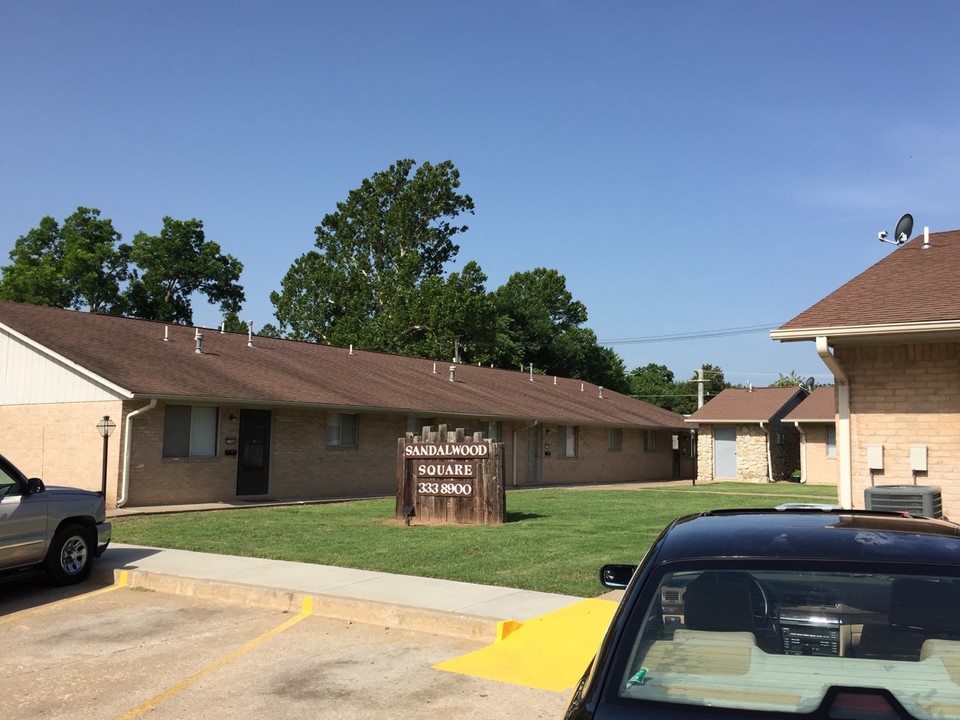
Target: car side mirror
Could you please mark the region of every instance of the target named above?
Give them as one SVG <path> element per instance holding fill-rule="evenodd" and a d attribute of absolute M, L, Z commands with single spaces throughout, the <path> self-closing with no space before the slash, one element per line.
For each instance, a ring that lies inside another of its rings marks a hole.
<path fill-rule="evenodd" d="M 603 586 L 612 589 L 622 589 L 626 588 L 637 568 L 637 565 L 619 564 L 609 564 L 602 567 L 600 573 L 600 581 Z"/>
<path fill-rule="evenodd" d="M 27 493 L 30 495 L 45 492 L 45 486 L 42 480 L 39 478 L 34 477 L 27 480 Z"/>

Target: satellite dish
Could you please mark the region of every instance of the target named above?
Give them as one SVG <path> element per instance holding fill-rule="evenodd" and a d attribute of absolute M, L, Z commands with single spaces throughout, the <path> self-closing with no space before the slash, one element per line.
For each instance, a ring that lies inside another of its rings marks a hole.
<path fill-rule="evenodd" d="M 806 379 L 803 386 L 808 392 L 812 392 L 815 384 L 815 379 L 812 375 Z"/>
<path fill-rule="evenodd" d="M 908 240 L 913 230 L 913 218 L 911 214 L 907 213 L 902 216 L 897 223 L 894 236 L 894 240 L 899 244 L 902 244 Z"/>

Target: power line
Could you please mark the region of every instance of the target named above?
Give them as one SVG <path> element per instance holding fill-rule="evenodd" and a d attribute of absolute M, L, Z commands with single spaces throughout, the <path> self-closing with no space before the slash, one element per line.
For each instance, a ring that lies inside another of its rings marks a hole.
<path fill-rule="evenodd" d="M 712 338 L 761 333 L 770 331 L 783 323 L 768 323 L 768 324 L 704 331 L 654 336 L 647 336 L 628 338 L 618 338 L 598 340 L 599 344 L 606 345 L 629 344 L 641 344 L 659 342 L 666 342 Z"/>

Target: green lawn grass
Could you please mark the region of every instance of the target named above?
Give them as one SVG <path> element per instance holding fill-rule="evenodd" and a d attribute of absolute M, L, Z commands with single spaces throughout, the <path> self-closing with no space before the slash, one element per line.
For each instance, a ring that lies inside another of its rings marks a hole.
<path fill-rule="evenodd" d="M 759 484 L 718 483 L 703 487 L 690 486 L 631 490 L 571 489 L 558 488 L 513 490 L 507 493 L 505 524 L 497 526 L 405 526 L 394 519 L 395 502 L 392 498 L 337 503 L 114 518 L 113 535 L 115 542 L 225 554 L 281 559 L 472 582 L 589 597 L 604 592 L 597 579 L 600 565 L 612 562 L 637 563 L 665 524 L 679 515 L 719 508 L 769 507 L 785 502 L 836 503 L 836 488 L 789 483 Z"/>

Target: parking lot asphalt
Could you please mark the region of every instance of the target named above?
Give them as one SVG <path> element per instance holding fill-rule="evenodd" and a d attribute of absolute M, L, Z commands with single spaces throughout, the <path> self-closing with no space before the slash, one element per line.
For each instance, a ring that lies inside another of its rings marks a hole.
<path fill-rule="evenodd" d="M 572 596 L 312 564 L 124 545 L 111 545 L 98 564 L 99 576 L 113 572 L 115 581 L 131 587 L 211 600 L 228 601 L 295 613 L 308 605 L 316 616 L 435 634 L 481 642 L 488 647 L 436 666 L 440 670 L 556 692 L 573 686 L 589 662 L 616 607 L 617 595 L 588 599 Z"/>

